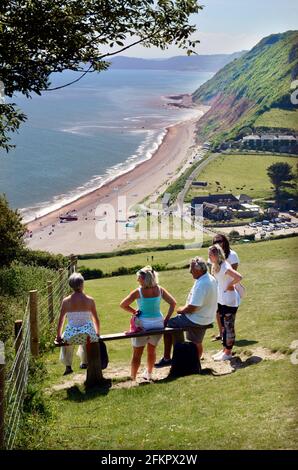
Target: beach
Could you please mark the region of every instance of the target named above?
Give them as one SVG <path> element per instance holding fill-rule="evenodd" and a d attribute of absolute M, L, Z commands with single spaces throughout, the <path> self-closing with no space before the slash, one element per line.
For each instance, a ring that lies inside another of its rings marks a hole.
<path fill-rule="evenodd" d="M 55 254 L 60 253 L 65 255 L 112 251 L 118 248 L 127 241 L 123 223 L 134 213 L 134 206 L 156 192 L 156 198 L 177 176 L 177 171 L 187 160 L 196 149 L 195 136 L 196 123 L 208 108 L 202 105 L 196 109 L 196 113 L 192 118 L 168 127 L 166 134 L 161 144 L 151 158 L 141 163 L 131 170 L 121 175 L 99 188 L 60 208 L 27 224 L 28 233 L 26 244 L 29 248 L 48 251 Z M 75 211 L 77 219 L 60 224 L 59 216 Z M 105 239 L 100 234 L 105 224 L 108 225 L 109 236 Z M 111 224 L 111 219 L 106 216 L 115 210 L 115 219 Z M 117 204 L 121 200 L 121 207 Z"/>

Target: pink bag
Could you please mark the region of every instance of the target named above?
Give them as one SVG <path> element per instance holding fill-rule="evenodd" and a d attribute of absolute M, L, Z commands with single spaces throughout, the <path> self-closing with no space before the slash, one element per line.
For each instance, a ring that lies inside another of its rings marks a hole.
<path fill-rule="evenodd" d="M 125 332 L 125 334 L 137 333 L 140 332 L 144 331 L 144 329 L 141 325 L 140 319 L 138 318 L 138 314 L 134 315 L 132 315 L 130 321 L 130 330 Z"/>

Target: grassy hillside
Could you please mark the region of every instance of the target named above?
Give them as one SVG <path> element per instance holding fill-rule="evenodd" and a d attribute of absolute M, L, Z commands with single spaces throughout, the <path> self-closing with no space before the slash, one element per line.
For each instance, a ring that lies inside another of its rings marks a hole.
<path fill-rule="evenodd" d="M 242 351 L 243 366 L 232 374 L 217 376 L 209 374 L 186 377 L 171 381 L 162 380 L 149 385 L 121 389 L 127 378 L 131 353 L 130 340 L 107 343 L 111 362 L 105 375 L 114 370 L 113 388 L 85 393 L 83 385 L 70 384 L 67 389 L 53 390 L 52 386 L 60 384 L 72 377 L 62 378 L 63 366 L 59 363 L 57 350 L 44 357 L 48 372 L 44 386 L 47 390 L 47 402 L 52 414 L 43 422 L 30 413 L 18 446 L 30 449 L 259 449 L 297 449 L 296 411 L 297 407 L 297 366 L 291 362 L 289 345 L 297 338 L 297 323 L 295 291 L 293 287 L 297 278 L 297 239 L 286 239 L 236 247 L 241 261 L 240 268 L 248 294 L 237 314 L 237 355 Z M 129 323 L 129 315 L 119 309 L 119 301 L 136 285 L 135 275 L 86 282 L 86 292 L 95 297 L 101 318 L 102 334 L 126 330 Z M 161 283 L 175 295 L 179 304 L 183 304 L 192 283 L 188 270 L 161 273 Z M 205 347 L 206 355 L 218 349 L 219 345 L 210 341 L 211 330 L 206 334 Z M 262 360 L 259 356 L 260 348 L 269 348 L 272 356 Z M 75 374 L 85 374 L 78 368 L 77 358 L 74 365 Z M 273 351 L 279 351 L 275 361 Z M 206 249 L 201 253 L 206 257 Z"/>
<path fill-rule="evenodd" d="M 207 166 L 196 179 L 209 182 L 206 187 L 192 187 L 188 193 L 186 200 L 191 200 L 193 196 L 226 193 L 230 192 L 236 195 L 241 193 L 245 193 L 253 198 L 274 198 L 272 185 L 267 174 L 267 168 L 274 163 L 282 161 L 288 163 L 292 166 L 294 172 L 298 162 L 298 158 L 281 156 L 266 154 L 222 154 Z"/>
<path fill-rule="evenodd" d="M 200 87 L 193 95 L 194 102 L 210 104 L 212 106 L 208 113 L 200 120 L 198 130 L 201 135 L 211 137 L 218 141 L 236 137 L 243 127 L 253 127 L 258 117 L 272 108 L 293 109 L 290 99 L 290 84 L 297 77 L 298 61 L 298 31 L 289 31 L 282 34 L 275 34 L 261 40 L 253 49 L 224 67 L 211 79 Z"/>
<path fill-rule="evenodd" d="M 275 130 L 278 129 L 289 129 L 298 132 L 298 110 L 287 110 L 274 108 L 269 111 L 264 113 L 257 118 L 254 125 L 257 130 L 262 128 Z"/>

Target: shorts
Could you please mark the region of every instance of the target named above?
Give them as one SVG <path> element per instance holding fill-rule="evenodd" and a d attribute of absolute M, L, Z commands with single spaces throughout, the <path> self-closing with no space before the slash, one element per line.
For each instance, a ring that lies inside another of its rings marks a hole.
<path fill-rule="evenodd" d="M 177 328 L 192 327 L 190 326 L 196 327 L 192 330 L 190 330 L 186 331 L 186 338 L 190 341 L 194 342 L 195 343 L 202 343 L 205 335 L 206 329 L 210 328 L 210 325 L 199 325 L 191 321 L 184 315 L 179 314 L 175 317 L 171 318 L 168 322 L 167 326 L 173 328 Z"/>
<path fill-rule="evenodd" d="M 150 330 L 154 330 L 155 329 L 159 330 L 164 328 L 164 320 L 162 316 L 161 317 L 155 318 L 146 318 L 142 319 L 142 317 L 139 317 L 141 326 L 146 330 L 148 330 L 148 336 L 146 336 L 136 337 L 131 339 L 132 345 L 134 347 L 143 347 L 148 343 L 154 346 L 157 346 L 162 337 L 162 335 L 150 335 Z"/>

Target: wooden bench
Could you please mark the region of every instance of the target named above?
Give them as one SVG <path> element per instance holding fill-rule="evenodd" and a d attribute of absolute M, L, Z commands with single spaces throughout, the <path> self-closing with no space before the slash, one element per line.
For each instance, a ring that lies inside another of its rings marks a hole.
<path fill-rule="evenodd" d="M 110 341 L 140 337 L 164 334 L 173 334 L 173 343 L 184 341 L 184 332 L 193 329 L 200 328 L 200 326 L 196 327 L 171 328 L 167 327 L 159 330 L 148 330 L 136 333 L 119 333 L 102 335 L 99 337 L 99 341 Z M 85 386 L 88 388 L 101 385 L 104 379 L 103 377 L 101 365 L 100 349 L 98 343 L 89 343 L 87 345 L 87 359 L 88 363 Z M 55 341 L 54 343 L 57 348 L 65 345 L 63 342 L 59 343 Z M 213 328 L 213 324 L 209 324 L 206 328 Z"/>

